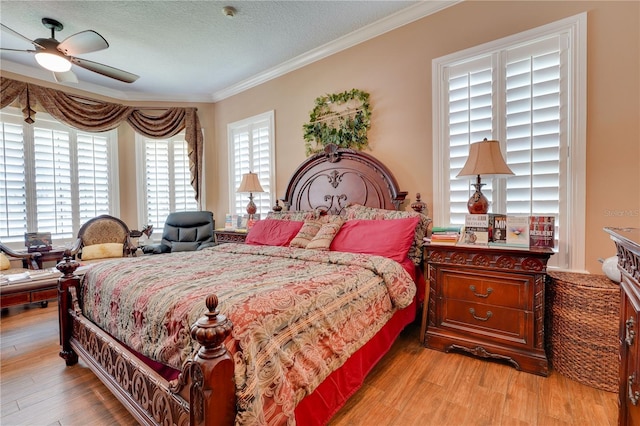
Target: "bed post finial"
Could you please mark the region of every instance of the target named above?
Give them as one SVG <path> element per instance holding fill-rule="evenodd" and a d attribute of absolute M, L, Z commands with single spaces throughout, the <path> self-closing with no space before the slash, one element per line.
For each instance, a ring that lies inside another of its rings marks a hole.
<path fill-rule="evenodd" d="M 235 417 L 236 401 L 234 375 L 234 363 L 224 344 L 225 339 L 231 334 L 233 323 L 225 316 L 221 314 L 218 308 L 219 299 L 214 293 L 206 298 L 207 313 L 197 321 L 191 328 L 191 335 L 201 346 L 193 361 L 190 371 L 190 376 L 192 383 L 190 398 L 190 424 L 212 426 L 233 425 Z M 215 398 L 204 397 L 215 393 Z"/>
<path fill-rule="evenodd" d="M 60 340 L 61 350 L 58 354 L 66 361 L 66 365 L 69 366 L 76 364 L 78 360 L 78 356 L 73 350 L 70 342 L 72 335 L 72 320 L 70 316 L 69 311 L 73 305 L 71 294 L 71 288 L 75 288 L 75 293 L 79 295 L 80 278 L 73 273 L 81 265 L 72 258 L 71 251 L 67 249 L 64 253 L 63 260 L 55 266 L 64 275 L 58 279 L 58 304 L 59 326 Z"/>
<path fill-rule="evenodd" d="M 419 213 L 427 214 L 427 207 L 425 203 L 421 200 L 421 195 L 420 193 L 416 193 L 416 201 L 411 204 L 411 208 L 415 211 Z"/>

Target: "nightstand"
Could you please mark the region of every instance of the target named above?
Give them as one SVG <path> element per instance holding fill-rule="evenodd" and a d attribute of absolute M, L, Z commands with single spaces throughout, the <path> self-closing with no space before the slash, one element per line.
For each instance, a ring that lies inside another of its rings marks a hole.
<path fill-rule="evenodd" d="M 429 285 L 429 303 L 425 304 L 422 322 L 421 337 L 426 347 L 447 352 L 452 351 L 464 352 L 480 357 L 505 361 L 520 370 L 544 376 L 548 375 L 548 360 L 545 350 L 544 328 L 546 265 L 553 251 L 549 249 L 533 250 L 523 250 L 502 248 L 430 245 L 425 247 Z"/>
<path fill-rule="evenodd" d="M 247 230 L 235 230 L 219 229 L 214 230 L 215 240 L 217 244 L 226 243 L 244 243 L 247 235 Z"/>

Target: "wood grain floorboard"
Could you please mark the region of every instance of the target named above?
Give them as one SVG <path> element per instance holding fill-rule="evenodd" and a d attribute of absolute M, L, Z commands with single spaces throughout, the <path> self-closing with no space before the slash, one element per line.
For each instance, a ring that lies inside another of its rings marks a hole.
<path fill-rule="evenodd" d="M 332 419 L 330 426 L 570 426 L 617 426 L 617 394 L 594 389 L 571 380 L 553 371 L 547 378 L 517 371 L 509 365 L 477 359 L 463 354 L 444 353 L 423 348 L 419 343 L 419 325 L 413 324 L 405 330 L 386 356 L 373 369 L 362 387 Z M 110 392 L 82 362 L 73 367 L 67 367 L 59 355 L 57 307 L 54 302 L 46 308 L 33 305 L 4 310 L 0 319 L 0 424 L 4 426 L 41 425 L 73 426 L 78 425 L 135 425 L 136 421 Z"/>

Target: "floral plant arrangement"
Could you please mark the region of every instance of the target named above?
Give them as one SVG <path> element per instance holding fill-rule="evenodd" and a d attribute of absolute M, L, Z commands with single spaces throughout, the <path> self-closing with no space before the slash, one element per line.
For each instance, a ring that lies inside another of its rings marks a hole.
<path fill-rule="evenodd" d="M 342 148 L 361 150 L 368 146 L 367 132 L 371 124 L 371 113 L 369 101 L 369 94 L 360 90 L 352 89 L 352 90 L 334 94 L 328 94 L 315 99 L 315 108 L 311 111 L 309 122 L 303 125 L 306 154 L 311 155 L 323 151 L 327 145 L 334 144 Z"/>

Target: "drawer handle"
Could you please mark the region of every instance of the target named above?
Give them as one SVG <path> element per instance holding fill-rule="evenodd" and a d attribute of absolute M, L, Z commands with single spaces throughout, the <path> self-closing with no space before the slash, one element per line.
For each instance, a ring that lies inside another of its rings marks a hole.
<path fill-rule="evenodd" d="M 634 341 L 635 333 L 633 329 L 634 325 L 635 325 L 635 321 L 633 317 L 631 317 L 625 322 L 626 328 L 626 336 L 625 341 L 628 346 L 632 346 Z"/>
<path fill-rule="evenodd" d="M 474 285 L 470 285 L 469 289 L 471 290 L 476 297 L 487 298 L 493 291 L 493 289 L 489 287 L 487 290 L 487 293 L 485 294 L 476 293 L 476 288 Z"/>
<path fill-rule="evenodd" d="M 640 399 L 640 391 L 633 391 L 632 386 L 634 381 L 635 375 L 635 373 L 628 377 L 628 397 L 631 402 L 634 406 L 637 406 L 638 402 Z"/>
<path fill-rule="evenodd" d="M 476 316 L 474 308 L 469 308 L 469 312 L 470 312 L 474 319 L 481 321 L 486 321 L 493 316 L 491 311 L 487 311 L 486 316 L 484 318 Z"/>

